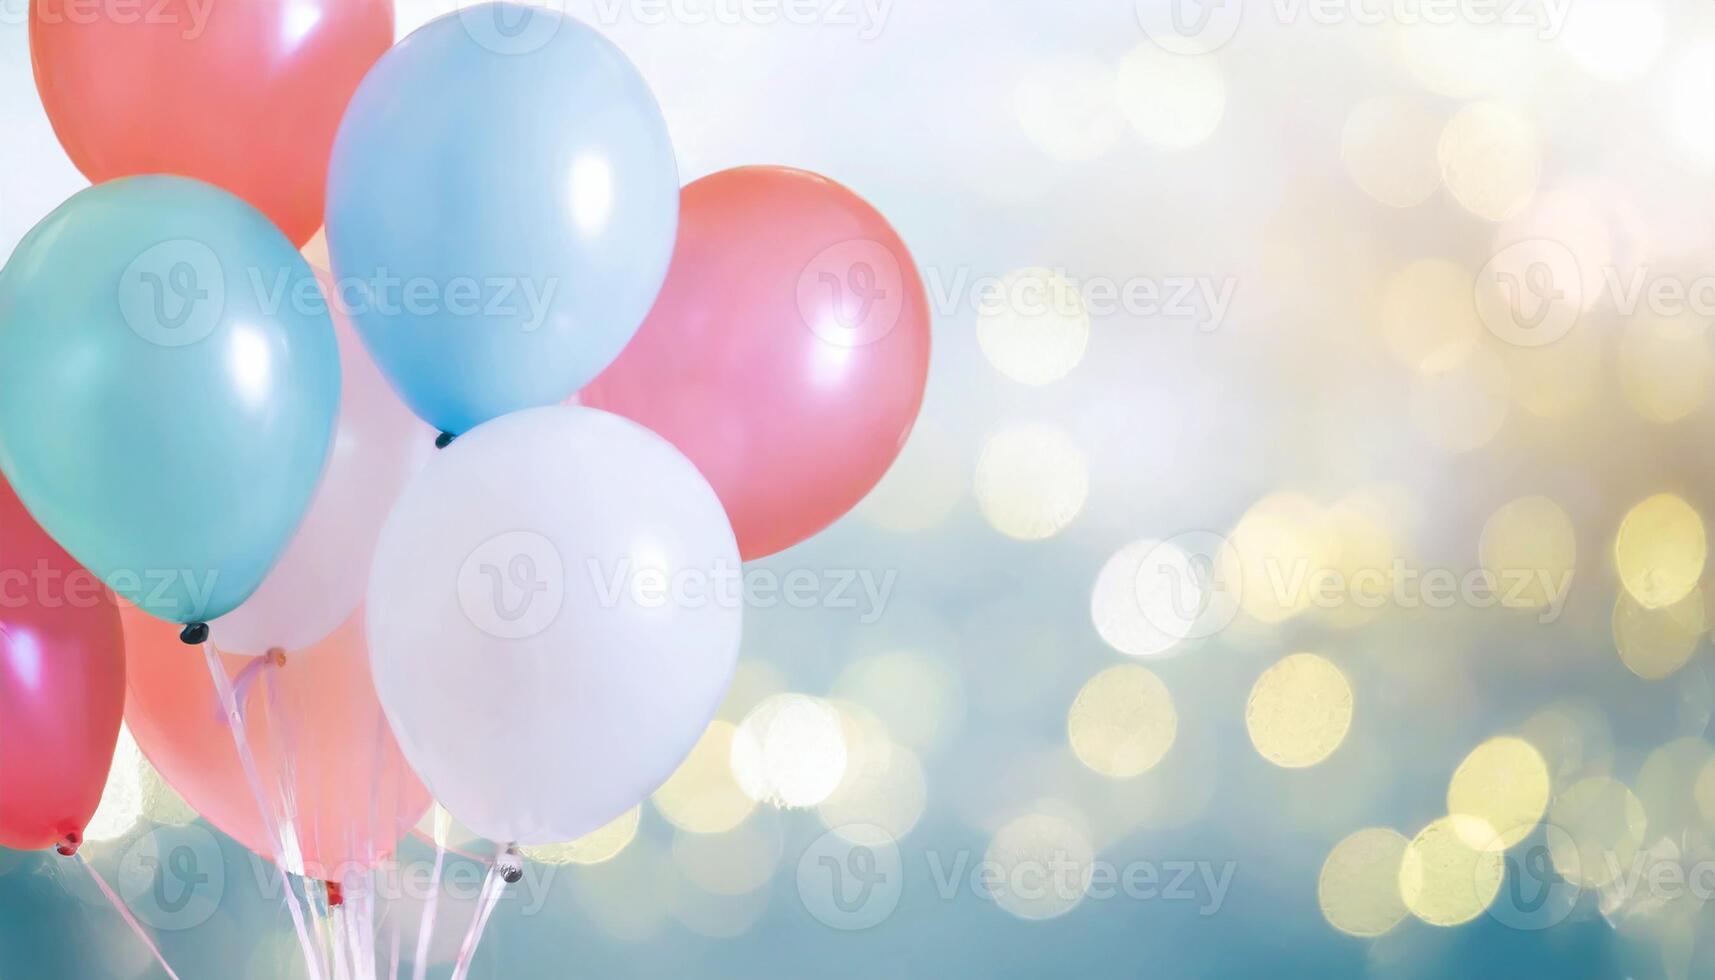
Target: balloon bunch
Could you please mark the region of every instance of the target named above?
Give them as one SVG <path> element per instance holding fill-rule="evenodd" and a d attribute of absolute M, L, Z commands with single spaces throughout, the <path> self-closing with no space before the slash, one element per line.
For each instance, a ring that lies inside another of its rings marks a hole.
<path fill-rule="evenodd" d="M 928 374 L 929 326 L 925 294 L 905 246 L 876 210 L 832 180 L 791 168 L 746 166 L 681 186 L 665 121 L 646 83 L 617 48 L 588 26 L 549 9 L 491 2 L 443 16 L 393 46 L 387 0 L 251 0 L 202 8 L 206 24 L 55 17 L 37 0 L 30 25 L 36 77 L 57 134 L 92 182 L 25 237 L 0 275 L 0 468 L 18 496 L 0 495 L 0 569 L 88 567 L 94 601 L 0 608 L 6 673 L 0 676 L 0 844 L 75 846 L 109 763 L 127 673 L 126 715 L 144 753 L 209 820 L 294 872 L 331 881 L 384 860 L 434 797 L 470 829 L 507 847 L 494 866 L 506 878 L 517 846 L 575 840 L 635 805 L 670 775 L 704 730 L 725 692 L 738 654 L 742 608 L 710 583 L 817 533 L 856 504 L 891 466 L 919 411 Z M 330 269 L 314 270 L 298 249 L 324 223 Z"/>

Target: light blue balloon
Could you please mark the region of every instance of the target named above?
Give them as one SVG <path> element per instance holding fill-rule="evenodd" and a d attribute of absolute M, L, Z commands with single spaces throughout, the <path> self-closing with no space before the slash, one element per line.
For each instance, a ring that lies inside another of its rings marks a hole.
<path fill-rule="evenodd" d="M 289 240 L 260 212 L 222 189 L 181 177 L 143 176 L 97 185 L 74 196 L 25 236 L 0 275 L 0 468 L 33 516 L 72 556 L 128 599 L 158 618 L 184 623 L 208 621 L 233 610 L 257 588 L 302 520 L 326 461 L 338 406 L 340 375 L 336 337 L 310 268 Z"/>
<path fill-rule="evenodd" d="M 613 362 L 640 326 L 664 280 L 676 236 L 679 196 L 676 164 L 663 117 L 646 83 L 618 49 L 586 25 L 549 9 L 499 2 L 469 7 L 425 25 L 388 52 L 367 76 L 347 109 L 332 156 L 326 217 L 329 247 L 343 300 L 377 362 L 416 414 L 444 431 L 459 435 L 482 422 L 521 409 L 563 402 Z"/>

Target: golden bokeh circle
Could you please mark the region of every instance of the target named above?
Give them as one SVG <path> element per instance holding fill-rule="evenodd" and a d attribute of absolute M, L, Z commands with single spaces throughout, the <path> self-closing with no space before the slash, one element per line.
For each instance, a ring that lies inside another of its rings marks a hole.
<path fill-rule="evenodd" d="M 1498 895 L 1505 872 L 1504 850 L 1497 847 L 1473 847 L 1468 840 L 1494 838 L 1494 831 L 1478 818 L 1451 814 L 1428 824 L 1407 846 L 1400 862 L 1399 886 L 1402 901 L 1413 915 L 1431 925 L 1447 927 L 1463 924 L 1483 913 Z"/>
<path fill-rule="evenodd" d="M 668 822 L 688 832 L 713 834 L 728 831 L 742 823 L 756 806 L 756 801 L 744 792 L 733 774 L 731 763 L 732 744 L 738 727 L 729 722 L 716 719 L 708 728 L 676 771 L 651 797 L 655 807 Z"/>
<path fill-rule="evenodd" d="M 1636 795 L 1622 783 L 1609 777 L 1597 776 L 1579 781 L 1558 795 L 1549 809 L 1548 822 L 1562 833 L 1549 836 L 1550 855 L 1556 871 L 1570 882 L 1589 889 L 1602 888 L 1631 865 L 1644 838 L 1647 822 L 1646 812 Z"/>
<path fill-rule="evenodd" d="M 1321 762 L 1338 748 L 1349 730 L 1353 712 L 1353 690 L 1344 673 L 1330 661 L 1313 653 L 1299 653 L 1287 657 L 1265 670 L 1252 688 L 1246 706 L 1246 726 L 1253 745 L 1266 760 L 1285 768 L 1305 768 Z"/>
<path fill-rule="evenodd" d="M 1010 426 L 995 433 L 985 444 L 976 467 L 975 490 L 980 508 L 989 524 L 1005 536 L 1026 541 L 1045 540 L 1063 531 L 1081 512 L 1089 492 L 1088 460 L 1063 430 L 1050 424 L 1035 423 Z"/>
<path fill-rule="evenodd" d="M 1114 779 L 1130 779 L 1155 767 L 1167 753 L 1176 738 L 1178 717 L 1170 691 L 1154 672 L 1138 665 L 1122 665 L 1105 670 L 1089 680 L 1078 693 L 1068 713 L 1067 734 L 1074 753 L 1091 770 Z"/>
<path fill-rule="evenodd" d="M 1679 602 L 1698 586 L 1707 559 L 1707 544 L 1703 522 L 1697 511 L 1680 497 L 1667 492 L 1650 497 L 1636 505 L 1622 520 L 1616 540 L 1614 554 L 1617 571 L 1626 592 L 1646 609 L 1661 609 Z"/>
<path fill-rule="evenodd" d="M 1325 860 L 1318 878 L 1318 901 L 1324 918 L 1338 931 L 1361 938 L 1380 936 L 1392 930 L 1408 913 L 1400 891 L 1400 867 L 1409 842 L 1404 836 L 1389 828 L 1366 828 L 1353 833 L 1335 845 Z"/>
<path fill-rule="evenodd" d="M 603 863 L 617 856 L 635 839 L 640 823 L 641 807 L 633 807 L 614 820 L 574 841 L 556 844 L 526 846 L 520 849 L 524 857 L 539 863 L 554 865 L 591 865 Z"/>
<path fill-rule="evenodd" d="M 1527 496 L 1504 503 L 1489 519 L 1479 537 L 1480 565 L 1495 578 L 1500 601 L 1509 607 L 1544 609 L 1560 598 L 1575 569 L 1577 553 L 1576 530 L 1570 517 L 1556 502 L 1544 496 Z"/>
<path fill-rule="evenodd" d="M 1446 796 L 1449 815 L 1474 819 L 1453 822 L 1453 828 L 1477 834 L 1464 840 L 1472 848 L 1509 848 L 1523 840 L 1537 826 L 1547 807 L 1551 793 L 1551 780 L 1546 761 L 1533 745 L 1521 738 L 1506 736 L 1489 739 L 1470 752 L 1453 773 Z"/>
<path fill-rule="evenodd" d="M 1702 590 L 1693 589 L 1679 601 L 1663 608 L 1655 609 L 1646 608 L 1627 592 L 1622 591 L 1616 601 L 1612 619 L 1613 639 L 1622 663 L 1637 676 L 1646 680 L 1662 680 L 1678 672 L 1695 653 L 1707 628 L 1707 612 Z"/>

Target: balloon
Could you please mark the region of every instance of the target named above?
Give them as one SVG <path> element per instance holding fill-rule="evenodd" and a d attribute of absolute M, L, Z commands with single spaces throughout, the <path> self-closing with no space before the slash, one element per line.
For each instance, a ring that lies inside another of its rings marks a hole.
<path fill-rule="evenodd" d="M 474 429 L 436 457 L 407 488 L 383 531 L 369 582 L 369 640 L 378 695 L 407 758 L 448 812 L 476 833 L 502 843 L 537 844 L 572 840 L 610 821 L 648 796 L 688 754 L 717 709 L 735 666 L 741 628 L 741 570 L 735 541 L 715 495 L 690 462 L 654 434 L 616 416 L 581 408 L 551 407 L 512 414 Z"/>
<path fill-rule="evenodd" d="M 0 846 L 30 851 L 57 844 L 74 853 L 103 793 L 118 738 L 125 681 L 125 656 L 119 616 L 112 597 L 91 574 L 76 564 L 31 518 L 9 486 L 0 481 Z"/>
<path fill-rule="evenodd" d="M 616 363 L 579 395 L 580 403 L 630 417 L 666 437 L 695 462 L 721 496 L 746 560 L 768 556 L 812 536 L 851 509 L 878 483 L 898 454 L 919 413 L 927 380 L 931 327 L 924 290 L 906 247 L 880 214 L 844 187 L 818 175 L 780 167 L 747 167 L 714 174 L 684 188 L 682 223 L 668 279 L 646 323 Z"/>
<path fill-rule="evenodd" d="M 224 654 L 220 659 L 242 705 L 247 738 L 270 805 L 283 814 L 278 793 L 289 747 L 302 867 L 287 870 L 338 883 L 347 871 L 371 867 L 390 854 L 431 803 L 426 790 L 404 761 L 380 711 L 370 679 L 361 611 L 315 647 L 286 654 L 284 665 Z M 260 855 L 272 855 L 261 812 L 247 780 L 202 651 L 182 644 L 172 629 L 127 606 L 123 617 L 131 673 L 125 709 L 126 722 L 143 753 L 183 799 L 220 829 Z M 246 670 L 270 670 L 281 713 L 276 715 L 263 677 L 244 680 Z"/>
<path fill-rule="evenodd" d="M 30 42 L 37 86 L 56 133 L 73 162 L 94 183 L 141 174 L 170 173 L 204 180 L 233 192 L 267 214 L 294 243 L 305 243 L 321 224 L 327 163 L 341 114 L 363 75 L 393 41 L 393 0 L 152 0 L 131 4 L 129 14 L 85 0 L 31 0 Z"/>
<path fill-rule="evenodd" d="M 433 452 L 434 434 L 401 404 L 370 359 L 347 319 L 335 303 L 332 308 L 342 370 L 342 386 L 338 424 L 328 465 L 309 510 L 290 545 L 258 590 L 238 608 L 209 625 L 223 652 L 261 656 L 274 648 L 293 650 L 310 647 L 337 629 L 360 605 L 374 548 L 382 525 L 406 481 Z M 323 278 L 324 295 L 333 296 L 331 279 Z"/>
<path fill-rule="evenodd" d="M 513 410 L 560 403 L 608 365 L 634 334 L 659 290 L 671 254 L 677 218 L 679 179 L 665 124 L 650 91 L 623 54 L 592 29 L 555 11 L 510 4 L 481 4 L 433 21 L 382 57 L 353 99 L 336 141 L 329 178 L 327 232 L 334 270 L 353 300 L 355 322 L 377 362 L 416 414 L 453 435 Z"/>
<path fill-rule="evenodd" d="M 125 179 L 87 189 L 56 210 L 26 236 L 0 275 L 0 468 L 36 519 L 65 549 L 119 593 L 157 617 L 187 624 L 231 612 L 256 589 L 295 531 L 321 475 L 337 409 L 340 378 L 337 344 L 326 310 L 316 305 L 314 277 L 302 257 L 264 216 L 225 191 L 182 177 L 151 176 Z"/>

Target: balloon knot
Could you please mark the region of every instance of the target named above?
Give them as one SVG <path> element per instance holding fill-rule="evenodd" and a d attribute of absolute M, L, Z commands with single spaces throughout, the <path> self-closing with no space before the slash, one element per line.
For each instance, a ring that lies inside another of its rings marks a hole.
<path fill-rule="evenodd" d="M 507 845 L 497 859 L 497 867 L 502 881 L 509 885 L 518 883 L 523 877 L 523 859 L 516 845 Z"/>
<path fill-rule="evenodd" d="M 444 449 L 451 445 L 457 437 L 454 434 L 442 431 L 436 439 L 435 445 L 437 449 Z"/>
<path fill-rule="evenodd" d="M 207 623 L 196 622 L 185 625 L 180 635 L 181 641 L 187 645 L 200 645 L 208 641 L 210 629 Z"/>
<path fill-rule="evenodd" d="M 343 891 L 340 884 L 332 881 L 326 882 L 327 900 L 329 908 L 337 908 L 343 906 Z"/>
<path fill-rule="evenodd" d="M 264 659 L 271 665 L 277 668 L 282 668 L 286 666 L 287 662 L 287 657 L 284 649 L 277 647 L 269 649 L 266 653 Z"/>
<path fill-rule="evenodd" d="M 77 831 L 73 831 L 66 834 L 56 846 L 57 853 L 66 857 L 71 857 L 77 854 L 83 841 L 81 833 Z"/>

